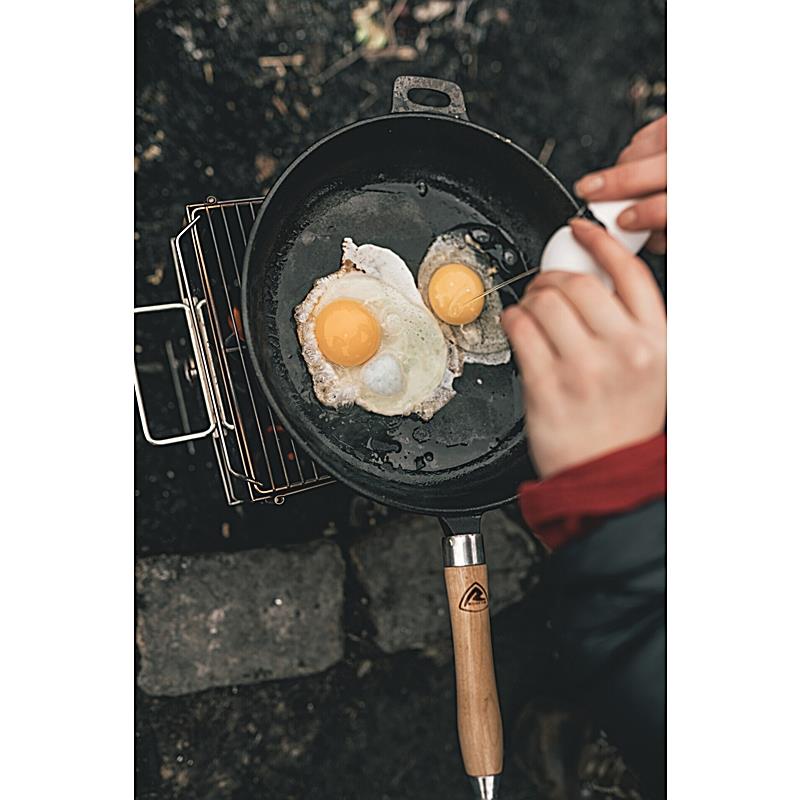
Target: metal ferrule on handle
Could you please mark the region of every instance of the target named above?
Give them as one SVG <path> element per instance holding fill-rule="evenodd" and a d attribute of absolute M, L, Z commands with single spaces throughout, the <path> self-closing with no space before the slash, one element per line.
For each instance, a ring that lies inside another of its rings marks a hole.
<path fill-rule="evenodd" d="M 444 567 L 465 567 L 486 564 L 482 534 L 478 533 L 445 536 L 442 541 Z"/>

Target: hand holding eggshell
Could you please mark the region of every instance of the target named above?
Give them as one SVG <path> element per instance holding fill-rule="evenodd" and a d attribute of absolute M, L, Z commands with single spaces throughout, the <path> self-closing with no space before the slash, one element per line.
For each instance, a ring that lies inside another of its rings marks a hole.
<path fill-rule="evenodd" d="M 617 292 L 611 294 L 596 281 L 576 280 L 572 275 L 554 271 L 531 281 L 520 301 L 503 311 L 503 326 L 511 342 L 522 379 L 526 409 L 526 431 L 531 455 L 542 479 L 637 442 L 643 442 L 663 430 L 666 404 L 666 313 L 658 286 L 649 268 L 599 225 L 576 219 L 570 225 L 577 239 L 614 278 Z"/>

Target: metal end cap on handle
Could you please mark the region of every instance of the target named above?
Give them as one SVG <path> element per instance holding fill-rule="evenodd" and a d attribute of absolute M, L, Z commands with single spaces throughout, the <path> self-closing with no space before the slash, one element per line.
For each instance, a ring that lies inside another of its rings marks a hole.
<path fill-rule="evenodd" d="M 455 534 L 443 537 L 442 543 L 444 567 L 460 567 L 480 565 L 485 564 L 485 555 L 482 535 L 478 533 L 470 533 L 466 534 Z"/>
<path fill-rule="evenodd" d="M 470 777 L 474 792 L 476 800 L 498 800 L 499 796 L 499 791 L 500 775 L 491 775 L 487 776 Z"/>

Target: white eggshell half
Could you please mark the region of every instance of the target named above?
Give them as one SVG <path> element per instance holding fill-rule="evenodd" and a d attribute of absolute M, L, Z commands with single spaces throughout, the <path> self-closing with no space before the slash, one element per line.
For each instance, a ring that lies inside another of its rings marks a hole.
<path fill-rule="evenodd" d="M 556 231 L 551 237 L 545 246 L 540 263 L 541 272 L 557 270 L 595 275 L 610 289 L 614 290 L 614 285 L 610 276 L 598 266 L 591 256 L 575 239 L 569 226 L 564 226 Z"/>
<path fill-rule="evenodd" d="M 616 221 L 622 211 L 634 204 L 634 200 L 626 200 L 591 202 L 588 206 L 590 210 L 606 227 L 609 233 L 629 250 L 635 254 L 643 247 L 650 235 L 650 231 L 630 231 L 619 228 Z"/>

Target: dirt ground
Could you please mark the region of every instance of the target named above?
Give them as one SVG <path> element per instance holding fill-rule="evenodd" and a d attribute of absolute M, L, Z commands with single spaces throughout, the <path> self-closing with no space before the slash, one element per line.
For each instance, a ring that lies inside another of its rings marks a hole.
<path fill-rule="evenodd" d="M 324 134 L 354 120 L 387 112 L 392 81 L 399 74 L 424 74 L 456 81 L 463 88 L 471 120 L 503 133 L 541 159 L 568 186 L 585 171 L 611 163 L 635 129 L 665 110 L 665 4 L 656 0 L 415 2 L 240 0 L 136 0 L 135 168 L 136 173 L 135 296 L 137 304 L 168 302 L 177 298 L 168 240 L 180 230 L 185 205 L 213 195 L 223 199 L 261 195 L 297 154 Z M 307 678 L 224 688 L 169 699 L 136 692 L 137 799 L 234 798 L 417 800 L 468 797 L 454 731 L 452 671 L 448 646 L 386 657 L 372 643 L 353 577 L 348 571 L 345 659 L 327 672 Z M 136 423 L 136 555 L 230 551 L 275 546 L 332 536 L 344 546 L 378 513 L 335 484 L 278 507 L 227 507 L 209 443 L 157 449 L 146 444 Z M 508 746 L 504 796 L 510 800 L 565 797 L 637 796 L 634 782 L 591 724 L 563 703 L 544 656 L 546 633 L 533 590 L 527 599 L 499 614 L 494 628 Z M 150 322 L 136 333 L 143 341 L 163 336 L 162 323 Z M 648 257 L 658 279 L 664 284 L 664 259 Z M 155 410 L 172 402 L 166 390 L 152 399 Z"/>

